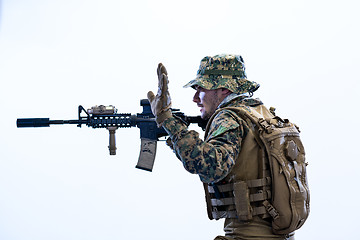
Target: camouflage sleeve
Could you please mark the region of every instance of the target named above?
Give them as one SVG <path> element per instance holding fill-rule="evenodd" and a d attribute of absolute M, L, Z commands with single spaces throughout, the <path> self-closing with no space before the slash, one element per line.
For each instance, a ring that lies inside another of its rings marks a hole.
<path fill-rule="evenodd" d="M 228 111 L 221 111 L 214 119 L 211 124 L 209 132 L 205 141 L 202 140 L 197 132 L 192 130 L 188 130 L 186 125 L 179 120 L 173 117 L 170 118 L 165 121 L 163 126 L 168 133 L 173 143 L 173 149 L 184 165 L 185 169 L 191 173 L 198 174 L 201 180 L 206 183 L 217 182 L 225 178 L 233 166 L 241 148 L 241 141 L 245 136 L 244 125 L 236 121 Z"/>

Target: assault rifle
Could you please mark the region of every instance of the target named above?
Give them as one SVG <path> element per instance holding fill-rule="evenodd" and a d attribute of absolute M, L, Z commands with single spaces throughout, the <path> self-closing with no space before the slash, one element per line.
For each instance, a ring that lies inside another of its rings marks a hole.
<path fill-rule="evenodd" d="M 119 128 L 124 128 L 137 127 L 140 129 L 141 147 L 139 158 L 136 167 L 143 170 L 152 171 L 156 153 L 157 142 L 160 137 L 164 137 L 168 135 L 166 131 L 162 128 L 158 128 L 151 110 L 150 104 L 147 99 L 141 99 L 140 104 L 143 108 L 143 112 L 135 115 L 128 113 L 117 113 L 117 109 L 113 106 L 95 106 L 90 109 L 86 110 L 80 105 L 78 108 L 78 119 L 74 120 L 51 120 L 48 118 L 21 118 L 17 119 L 17 128 L 32 127 L 49 127 L 50 125 L 75 124 L 79 127 L 83 125 L 94 128 L 105 128 L 109 130 L 109 147 L 110 155 L 116 155 L 115 131 Z M 206 121 L 202 120 L 200 116 L 187 116 L 178 109 L 172 109 L 173 114 L 189 125 L 191 123 L 197 123 L 203 130 L 206 126 Z"/>

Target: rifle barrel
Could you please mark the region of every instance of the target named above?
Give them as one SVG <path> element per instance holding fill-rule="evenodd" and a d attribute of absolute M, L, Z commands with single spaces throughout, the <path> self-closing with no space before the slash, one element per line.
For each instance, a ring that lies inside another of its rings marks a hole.
<path fill-rule="evenodd" d="M 17 126 L 18 128 L 27 127 L 49 127 L 50 123 L 50 122 L 49 118 L 19 118 L 21 119 L 17 119 Z"/>

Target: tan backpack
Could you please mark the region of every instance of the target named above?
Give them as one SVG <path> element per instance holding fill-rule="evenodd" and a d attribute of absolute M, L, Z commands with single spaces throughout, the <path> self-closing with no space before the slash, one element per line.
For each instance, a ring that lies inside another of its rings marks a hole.
<path fill-rule="evenodd" d="M 307 218 L 310 210 L 309 205 L 310 196 L 306 172 L 305 151 L 299 135 L 300 132 L 298 127 L 286 119 L 284 120 L 277 116 L 275 116 L 274 109 L 269 110 L 265 113 L 256 112 L 256 108 L 245 106 L 241 107 L 225 107 L 236 113 L 235 115 L 246 121 L 262 149 L 264 149 L 268 159 L 272 182 L 271 193 L 271 199 L 263 201 L 263 204 L 272 218 L 272 227 L 275 234 L 288 234 L 298 229 L 303 225 Z"/>

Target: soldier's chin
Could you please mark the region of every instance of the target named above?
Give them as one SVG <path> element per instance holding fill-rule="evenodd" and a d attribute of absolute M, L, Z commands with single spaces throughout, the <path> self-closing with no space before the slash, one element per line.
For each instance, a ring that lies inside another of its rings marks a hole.
<path fill-rule="evenodd" d="M 200 119 L 207 120 L 209 119 L 211 115 L 210 116 L 207 112 L 203 111 L 202 110 L 200 117 L 202 118 Z"/>

